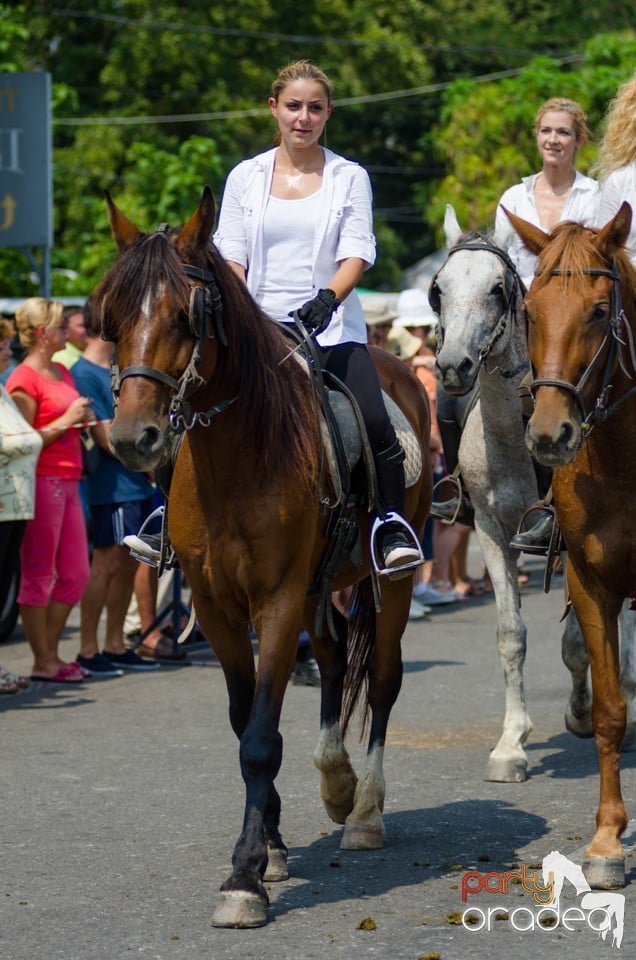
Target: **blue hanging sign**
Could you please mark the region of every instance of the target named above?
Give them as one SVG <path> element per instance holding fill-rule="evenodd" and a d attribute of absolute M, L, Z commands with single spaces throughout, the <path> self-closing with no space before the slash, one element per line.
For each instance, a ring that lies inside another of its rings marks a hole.
<path fill-rule="evenodd" d="M 51 76 L 44 72 L 25 72 L 21 73 L 0 73 L 0 247 L 53 246 L 51 109 L 50 104 Z"/>

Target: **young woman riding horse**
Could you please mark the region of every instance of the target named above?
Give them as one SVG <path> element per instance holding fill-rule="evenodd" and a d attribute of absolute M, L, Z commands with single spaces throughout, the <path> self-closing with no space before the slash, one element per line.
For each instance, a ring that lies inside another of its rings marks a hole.
<path fill-rule="evenodd" d="M 371 186 L 364 168 L 320 146 L 319 142 L 333 108 L 332 83 L 322 70 L 308 61 L 296 61 L 280 71 L 273 83 L 269 106 L 278 127 L 276 147 L 241 163 L 228 174 L 214 243 L 268 316 L 287 325 L 294 314 L 315 340 L 317 359 L 322 368 L 342 381 L 353 394 L 361 410 L 372 451 L 379 493 L 379 516 L 377 552 L 383 570 L 409 575 L 414 566 L 424 562 L 420 547 L 404 520 L 404 454 L 382 400 L 377 373 L 367 350 L 364 315 L 355 287 L 375 259 Z"/>

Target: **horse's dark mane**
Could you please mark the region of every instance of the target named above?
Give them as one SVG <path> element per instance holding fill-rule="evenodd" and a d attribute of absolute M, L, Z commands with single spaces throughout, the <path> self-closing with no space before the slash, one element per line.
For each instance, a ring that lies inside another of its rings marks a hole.
<path fill-rule="evenodd" d="M 214 246 L 210 244 L 204 252 L 206 262 L 216 277 L 223 301 L 223 317 L 228 343 L 222 359 L 223 367 L 238 382 L 245 413 L 264 460 L 264 466 L 268 473 L 292 471 L 298 473 L 311 485 L 317 481 L 316 435 L 317 414 L 308 378 L 292 353 L 293 345 L 281 328 L 264 313 L 253 299 L 244 283 L 239 280 Z"/>
<path fill-rule="evenodd" d="M 98 286 L 94 294 L 95 303 L 101 310 L 103 335 L 109 339 L 116 339 L 126 334 L 137 322 L 143 300 L 150 294 L 157 295 L 164 284 L 171 292 L 175 310 L 187 312 L 189 300 L 189 284 L 184 274 L 168 232 L 150 234 L 142 233 L 132 245 L 124 250 Z M 155 304 L 149 303 L 149 310 L 153 308 Z"/>
<path fill-rule="evenodd" d="M 214 275 L 223 303 L 222 319 L 227 337 L 227 348 L 220 348 L 218 364 L 219 375 L 232 382 L 243 410 L 242 422 L 259 454 L 264 475 L 294 472 L 301 481 L 311 484 L 316 482 L 317 460 L 315 452 L 317 420 L 307 379 L 293 356 L 287 358 L 293 346 L 281 330 L 259 308 L 244 286 L 211 243 L 188 259 L 192 266 L 208 268 Z M 138 322 L 142 301 L 151 293 L 170 296 L 173 313 L 188 313 L 191 286 L 182 269 L 182 263 L 173 242 L 177 231 L 163 231 L 143 235 L 123 252 L 104 278 L 94 294 L 96 306 L 102 312 L 105 336 L 116 341 Z"/>

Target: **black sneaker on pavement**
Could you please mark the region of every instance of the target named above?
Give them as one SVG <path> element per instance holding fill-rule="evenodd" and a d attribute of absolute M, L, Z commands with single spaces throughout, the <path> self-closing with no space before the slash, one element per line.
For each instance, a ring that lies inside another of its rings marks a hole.
<path fill-rule="evenodd" d="M 92 657 L 85 657 L 78 654 L 76 660 L 84 669 L 88 671 L 91 677 L 95 679 L 108 678 L 123 676 L 124 670 L 116 666 L 102 653 L 99 652 Z"/>
<path fill-rule="evenodd" d="M 143 671 L 152 671 L 160 669 L 161 664 L 157 662 L 144 659 L 139 656 L 132 650 L 127 650 L 122 653 L 111 653 L 104 650 L 104 656 L 108 659 L 111 664 L 124 670 Z"/>
<path fill-rule="evenodd" d="M 295 685 L 302 685 L 320 687 L 321 683 L 320 673 L 317 662 L 312 656 L 302 662 L 296 662 L 292 672 L 292 683 Z"/>

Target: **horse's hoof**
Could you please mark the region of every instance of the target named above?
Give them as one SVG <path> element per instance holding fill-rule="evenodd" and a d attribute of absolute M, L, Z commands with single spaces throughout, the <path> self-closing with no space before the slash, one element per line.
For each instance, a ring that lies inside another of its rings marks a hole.
<path fill-rule="evenodd" d="M 279 848 L 268 848 L 267 852 L 268 856 L 268 861 L 263 880 L 267 882 L 279 882 L 289 879 L 288 862 L 288 855 L 286 850 Z"/>
<path fill-rule="evenodd" d="M 350 803 L 348 802 L 344 805 L 335 805 L 324 800 L 323 801 L 326 813 L 331 820 L 337 824 L 345 824 L 346 820 L 353 808 L 353 796 Z"/>
<path fill-rule="evenodd" d="M 625 887 L 625 857 L 612 857 L 590 856 L 584 858 L 582 865 L 584 876 L 592 889 L 611 890 Z"/>
<path fill-rule="evenodd" d="M 237 928 L 253 928 L 265 925 L 267 921 L 267 907 L 262 897 L 255 893 L 236 891 L 226 891 L 221 893 L 221 900 L 214 913 L 212 923 L 214 927 Z"/>
<path fill-rule="evenodd" d="M 629 723 L 626 728 L 626 731 L 621 746 L 621 751 L 626 752 L 633 751 L 636 747 L 636 723 Z"/>
<path fill-rule="evenodd" d="M 354 808 L 354 800 L 357 783 L 357 777 L 351 766 L 343 765 L 335 770 L 324 769 L 314 760 L 315 764 L 321 772 L 320 794 L 327 814 L 332 821 L 338 824 L 344 824 L 347 818 Z"/>
<path fill-rule="evenodd" d="M 576 717 L 571 711 L 567 710 L 565 714 L 565 724 L 567 731 L 580 738 L 590 738 L 594 735 L 590 715 L 588 714 L 583 717 Z"/>
<path fill-rule="evenodd" d="M 495 758 L 491 756 L 488 762 L 484 776 L 485 781 L 517 783 L 526 781 L 527 763 L 524 759 L 511 759 Z"/>
<path fill-rule="evenodd" d="M 340 844 L 340 849 L 347 850 L 372 850 L 384 848 L 384 826 L 346 825 Z"/>

